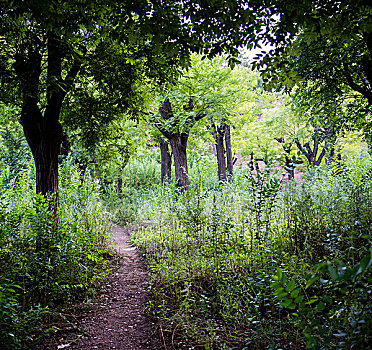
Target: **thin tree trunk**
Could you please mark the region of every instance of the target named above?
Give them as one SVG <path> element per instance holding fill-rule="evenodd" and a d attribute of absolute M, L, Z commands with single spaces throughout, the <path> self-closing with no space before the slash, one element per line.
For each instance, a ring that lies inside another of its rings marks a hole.
<path fill-rule="evenodd" d="M 187 191 L 189 187 L 188 171 L 186 150 L 187 146 L 188 136 L 187 134 L 182 134 L 178 133 L 176 134 L 172 134 L 172 137 L 170 139 L 170 143 L 173 155 L 174 160 L 175 174 L 177 185 L 182 191 Z"/>
<path fill-rule="evenodd" d="M 231 141 L 231 132 L 230 125 L 225 124 L 225 134 L 226 154 L 226 158 L 227 168 L 229 179 L 230 180 L 232 180 L 233 172 L 233 159 Z"/>
<path fill-rule="evenodd" d="M 224 127 L 223 129 L 219 127 L 215 127 L 213 133 L 214 139 L 215 137 L 216 149 L 216 153 L 218 168 L 218 178 L 220 182 L 226 182 L 227 178 L 226 173 L 225 148 L 224 150 Z"/>
<path fill-rule="evenodd" d="M 161 158 L 161 181 L 162 183 L 167 182 L 169 182 L 171 178 L 171 170 L 172 162 L 171 155 L 169 152 L 169 141 L 165 140 L 164 140 L 160 142 Z"/>
<path fill-rule="evenodd" d="M 84 179 L 87 168 L 87 164 L 85 163 L 83 164 L 79 163 L 78 166 L 80 173 L 80 180 L 81 186 L 84 182 Z"/>
<path fill-rule="evenodd" d="M 121 199 L 122 197 L 123 190 L 122 192 L 123 184 L 122 174 L 120 171 L 120 175 L 119 173 L 117 180 L 118 194 L 118 198 Z"/>
<path fill-rule="evenodd" d="M 285 155 L 285 169 L 288 175 L 288 181 L 295 178 L 294 177 L 295 168 L 293 162 L 293 161 L 289 156 Z"/>

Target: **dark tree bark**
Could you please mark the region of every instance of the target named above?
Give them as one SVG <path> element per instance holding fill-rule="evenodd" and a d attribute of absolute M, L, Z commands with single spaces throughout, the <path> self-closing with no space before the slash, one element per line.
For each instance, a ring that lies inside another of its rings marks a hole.
<path fill-rule="evenodd" d="M 61 46 L 60 40 L 50 33 L 48 36 L 47 49 L 46 100 L 45 109 L 43 115 L 39 106 L 40 100 L 39 90 L 42 70 L 42 56 L 38 49 L 37 41 L 34 42 L 32 47 L 28 51 L 20 52 L 15 55 L 15 61 L 13 65 L 21 86 L 22 94 L 22 108 L 20 122 L 23 128 L 26 139 L 29 145 L 35 162 L 36 174 L 36 192 L 44 195 L 52 193 L 54 199 L 51 210 L 57 213 L 58 201 L 58 156 L 60 152 L 62 143 L 67 139 L 63 133 L 59 118 L 64 98 L 71 87 L 80 67 L 78 64 L 72 66 L 63 79 L 62 76 L 62 66 L 63 50 Z"/>
<path fill-rule="evenodd" d="M 187 191 L 189 187 L 187 156 L 186 150 L 187 148 L 188 134 L 182 134 L 177 133 L 172 135 L 170 139 L 170 143 L 173 155 L 174 161 L 176 181 L 177 181 L 177 186 L 183 191 Z"/>
<path fill-rule="evenodd" d="M 218 177 L 219 181 L 223 183 L 227 181 L 226 170 L 225 150 L 224 145 L 225 127 L 224 125 L 220 126 L 217 126 L 213 125 L 213 129 L 212 133 L 214 137 L 216 146 L 216 153 L 218 168 Z"/>
<path fill-rule="evenodd" d="M 314 138 L 314 143 L 313 150 L 311 147 L 309 143 L 310 142 L 307 142 L 302 146 L 299 140 L 295 140 L 295 142 L 297 146 L 300 151 L 307 159 L 310 166 L 319 166 L 326 152 L 326 150 L 324 147 L 317 159 L 318 148 L 319 146 L 319 142 L 318 137 Z"/>
<path fill-rule="evenodd" d="M 58 156 L 60 152 L 60 148 L 63 138 L 62 128 L 58 121 L 50 123 L 46 120 L 22 111 L 21 121 L 26 139 L 30 147 L 34 159 L 36 171 L 36 193 L 40 193 L 45 195 L 49 193 L 55 193 L 56 197 L 58 194 Z"/>
<path fill-rule="evenodd" d="M 121 172 L 118 176 L 117 180 L 118 194 L 118 198 L 121 199 L 122 197 L 123 190 L 122 192 L 123 185 L 123 182 L 122 175 Z"/>
<path fill-rule="evenodd" d="M 226 158 L 227 168 L 229 179 L 232 179 L 233 173 L 234 159 L 233 159 L 231 143 L 231 138 L 230 125 L 225 124 L 225 134 L 226 154 Z"/>
<path fill-rule="evenodd" d="M 171 155 L 169 152 L 169 141 L 165 140 L 160 141 L 161 159 L 161 182 L 163 183 L 165 182 L 169 182 L 171 178 L 171 172 L 172 160 Z"/>
<path fill-rule="evenodd" d="M 186 151 L 189 132 L 180 132 L 178 127 L 180 121 L 175 118 L 174 117 L 170 101 L 167 98 L 159 109 L 160 114 L 165 121 L 174 118 L 173 123 L 172 121 L 174 132 L 164 128 L 161 123 L 155 123 L 155 125 L 162 134 L 169 140 L 171 147 L 174 160 L 175 174 L 177 186 L 183 191 L 188 191 L 189 185 L 187 159 L 187 155 Z M 194 126 L 196 122 L 203 118 L 207 114 L 201 113 L 197 113 L 186 122 L 190 130 Z M 185 111 L 191 111 L 195 108 L 192 99 L 190 99 L 188 103 L 184 108 Z"/>
<path fill-rule="evenodd" d="M 335 130 L 332 128 L 330 129 L 325 129 L 324 135 L 322 138 L 325 142 L 325 146 L 318 157 L 318 151 L 321 140 L 319 136 L 319 129 L 316 129 L 313 139 L 313 148 L 311 148 L 310 143 L 306 142 L 303 146 L 299 141 L 300 140 L 295 140 L 296 145 L 300 151 L 307 159 L 310 166 L 319 166 L 322 160 L 328 152 L 328 159 L 325 161 L 329 162 L 333 160 L 334 156 L 334 151 L 332 139 L 334 138 L 336 134 Z"/>

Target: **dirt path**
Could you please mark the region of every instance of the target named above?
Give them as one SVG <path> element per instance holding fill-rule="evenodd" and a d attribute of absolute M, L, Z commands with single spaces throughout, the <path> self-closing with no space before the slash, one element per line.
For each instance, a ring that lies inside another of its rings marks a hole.
<path fill-rule="evenodd" d="M 99 296 L 93 306 L 79 315 L 79 327 L 87 331 L 77 342 L 60 344 L 57 349 L 69 349 L 90 350 L 95 349 L 104 350 L 108 349 L 131 350 L 155 350 L 163 348 L 156 328 L 146 316 L 144 310 L 148 296 L 147 287 L 147 276 L 143 262 L 135 247 L 130 246 L 128 230 L 116 225 L 113 229 L 113 239 L 117 250 L 122 257 L 122 265 L 119 270 L 110 277 L 103 294 Z"/>

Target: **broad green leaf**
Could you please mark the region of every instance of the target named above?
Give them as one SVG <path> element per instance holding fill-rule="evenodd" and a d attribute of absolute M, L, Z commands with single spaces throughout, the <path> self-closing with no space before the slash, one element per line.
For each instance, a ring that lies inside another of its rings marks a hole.
<path fill-rule="evenodd" d="M 290 294 L 292 298 L 297 298 L 300 292 L 300 291 L 299 289 L 295 289 L 290 293 L 292 294 Z"/>
<path fill-rule="evenodd" d="M 319 276 L 316 276 L 316 275 L 312 277 L 307 281 L 305 288 L 306 289 L 307 289 L 319 279 Z"/>
<path fill-rule="evenodd" d="M 295 284 L 294 280 L 291 280 L 288 284 L 286 288 L 287 293 L 288 292 L 290 292 L 295 288 Z"/>

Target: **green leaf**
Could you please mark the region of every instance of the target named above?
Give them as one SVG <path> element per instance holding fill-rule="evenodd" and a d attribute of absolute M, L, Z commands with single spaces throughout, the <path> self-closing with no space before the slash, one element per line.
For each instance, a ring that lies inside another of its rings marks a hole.
<path fill-rule="evenodd" d="M 282 285 L 286 285 L 287 283 L 287 277 L 285 273 L 283 273 L 281 280 Z"/>
<path fill-rule="evenodd" d="M 326 307 L 324 303 L 321 301 L 317 304 L 316 309 L 316 311 L 319 312 L 323 311 Z"/>
<path fill-rule="evenodd" d="M 338 280 L 339 276 L 335 268 L 333 267 L 329 264 L 328 267 L 328 271 L 332 279 L 332 280 L 336 281 L 334 280 Z"/>
<path fill-rule="evenodd" d="M 299 296 L 300 290 L 299 289 L 295 289 L 290 293 L 292 294 L 290 294 L 292 298 L 297 298 L 298 294 Z"/>
<path fill-rule="evenodd" d="M 273 295 L 277 296 L 283 292 L 285 290 L 283 289 L 285 288 L 281 287 L 277 289 L 276 289 L 273 294 Z"/>
<path fill-rule="evenodd" d="M 277 269 L 277 276 L 278 280 L 281 280 L 283 275 L 282 271 L 278 268 Z"/>
<path fill-rule="evenodd" d="M 295 303 L 299 304 L 303 301 L 304 297 L 304 295 L 302 295 L 298 296 L 295 300 Z"/>
<path fill-rule="evenodd" d="M 276 287 L 280 286 L 280 282 L 278 281 L 276 281 L 270 284 L 271 289 L 272 288 L 278 288 Z"/>
<path fill-rule="evenodd" d="M 318 302 L 318 297 L 317 296 L 313 296 L 307 303 L 306 301 L 306 305 L 310 305 L 316 302 L 317 300 Z"/>
<path fill-rule="evenodd" d="M 305 289 L 307 289 L 319 279 L 319 276 L 315 276 L 317 275 L 313 276 L 308 280 L 306 284 Z"/>
<path fill-rule="evenodd" d="M 286 300 L 280 304 L 284 307 L 289 307 L 289 305 L 293 305 L 292 302 L 292 300 L 290 299 L 288 299 Z"/>
<path fill-rule="evenodd" d="M 294 280 L 291 280 L 288 284 L 286 288 L 286 291 L 290 292 L 295 288 L 295 284 Z"/>
<path fill-rule="evenodd" d="M 362 271 L 364 271 L 370 267 L 372 262 L 371 256 L 369 255 L 365 256 L 360 262 L 360 264 Z"/>
<path fill-rule="evenodd" d="M 279 294 L 278 297 L 280 299 L 286 298 L 285 297 L 289 294 L 287 292 L 283 292 Z"/>

